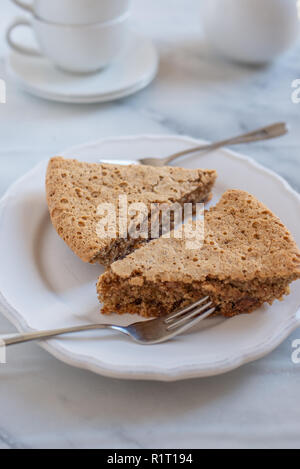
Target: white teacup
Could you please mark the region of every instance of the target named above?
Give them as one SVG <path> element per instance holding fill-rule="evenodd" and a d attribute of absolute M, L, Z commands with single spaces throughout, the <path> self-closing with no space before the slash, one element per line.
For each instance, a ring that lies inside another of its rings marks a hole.
<path fill-rule="evenodd" d="M 129 24 L 130 16 L 127 12 L 126 14 L 112 21 L 104 23 L 96 23 L 88 25 L 74 26 L 60 25 L 43 21 L 35 16 L 31 20 L 23 19 L 16 19 L 14 23 L 10 26 L 7 32 L 7 42 L 12 49 L 24 55 L 35 56 L 44 56 L 48 58 L 57 66 L 66 71 L 76 73 L 91 73 L 107 66 L 120 54 L 126 45 L 129 34 Z M 26 26 L 32 28 L 35 34 L 40 50 L 30 48 L 17 43 L 17 42 L 12 36 L 13 30 L 19 26 Z"/>
<path fill-rule="evenodd" d="M 21 0 L 13 0 L 14 3 L 27 11 L 29 11 L 39 18 L 48 22 L 71 25 L 88 24 L 109 21 L 123 15 L 129 9 L 131 0 L 31 0 L 31 3 Z"/>

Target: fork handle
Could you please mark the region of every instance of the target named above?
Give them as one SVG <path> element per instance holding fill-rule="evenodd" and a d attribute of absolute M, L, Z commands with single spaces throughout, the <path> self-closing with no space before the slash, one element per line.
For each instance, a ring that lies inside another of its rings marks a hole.
<path fill-rule="evenodd" d="M 199 151 L 203 151 L 214 150 L 225 146 L 232 145 L 247 143 L 266 140 L 276 138 L 285 135 L 288 131 L 287 127 L 285 123 L 278 123 L 235 137 L 221 141 L 210 144 L 197 146 L 193 148 L 179 152 L 168 157 L 164 161 L 164 163 L 169 163 L 180 157 Z"/>
<path fill-rule="evenodd" d="M 52 338 L 56 336 L 72 333 L 93 330 L 98 330 L 107 328 L 111 328 L 112 326 L 108 324 L 100 325 L 102 324 L 96 324 L 94 325 L 90 325 L 80 326 L 51 330 L 20 334 L 15 335 L 11 336 L 1 337 L 0 335 L 0 344 L 7 346 L 16 344 L 20 344 L 33 341 Z"/>

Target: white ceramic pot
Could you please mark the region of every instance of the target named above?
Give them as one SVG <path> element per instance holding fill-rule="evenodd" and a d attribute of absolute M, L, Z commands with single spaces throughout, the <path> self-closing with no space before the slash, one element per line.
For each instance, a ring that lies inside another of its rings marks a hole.
<path fill-rule="evenodd" d="M 233 60 L 251 63 L 263 63 L 271 60 L 288 49 L 296 40 L 299 34 L 299 20 L 297 8 L 297 0 L 204 0 L 202 11 L 203 24 L 208 40 L 219 53 Z"/>
<path fill-rule="evenodd" d="M 125 15 L 107 23 L 97 23 L 89 25 L 73 26 L 60 25 L 46 22 L 41 20 L 35 16 L 30 20 L 24 19 L 17 19 L 9 28 L 7 32 L 7 40 L 10 47 L 21 54 L 33 56 L 34 55 L 39 56 L 43 55 L 50 59 L 55 65 L 66 71 L 76 73 L 92 73 L 108 65 L 119 56 L 126 44 L 129 36 L 129 25 L 130 15 L 126 13 Z M 19 26 L 27 26 L 33 29 L 40 48 L 39 50 L 34 50 L 18 44 L 12 36 L 13 30 Z"/>
<path fill-rule="evenodd" d="M 12 0 L 15 4 L 38 17 L 48 22 L 71 25 L 98 23 L 99 22 L 106 22 L 123 15 L 130 7 L 131 0 L 34 0 L 30 3 L 23 0 Z"/>

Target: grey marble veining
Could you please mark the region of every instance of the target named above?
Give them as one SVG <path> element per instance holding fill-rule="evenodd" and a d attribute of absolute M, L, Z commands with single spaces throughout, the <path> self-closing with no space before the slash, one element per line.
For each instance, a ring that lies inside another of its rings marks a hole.
<path fill-rule="evenodd" d="M 213 378 L 174 383 L 136 382 L 112 380 L 63 365 L 33 343 L 8 350 L 8 365 L 0 365 L 0 448 L 98 448 L 239 447 L 299 447 L 300 421 L 299 399 L 300 367 L 291 362 L 292 340 L 300 337 L 299 330 L 268 357 L 226 375 Z M 0 24 L 0 78 L 7 79 L 7 104 L 0 107 L 0 195 L 4 193 L 11 183 L 38 162 L 72 145 L 107 136 L 144 133 L 176 133 L 212 140 L 234 135 L 278 120 L 286 120 L 290 127 L 290 135 L 277 141 L 236 148 L 282 175 L 299 191 L 300 106 L 291 102 L 291 82 L 300 76 L 300 43 L 272 65 L 256 68 L 228 63 L 214 56 L 209 50 L 202 35 L 199 0 L 134 0 L 135 26 L 153 38 L 160 52 L 161 62 L 158 77 L 149 88 L 132 97 L 104 105 L 65 105 L 43 101 L 25 94 L 5 76 L 3 61 L 6 50 L 4 43 L 4 28 L 18 11 L 8 0 L 2 0 Z M 15 329 L 0 315 L 0 332 L 9 332 Z"/>

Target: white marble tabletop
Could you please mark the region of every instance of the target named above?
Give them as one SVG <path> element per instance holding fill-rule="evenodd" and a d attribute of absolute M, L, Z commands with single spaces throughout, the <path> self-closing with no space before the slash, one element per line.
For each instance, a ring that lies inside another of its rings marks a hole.
<path fill-rule="evenodd" d="M 60 362 L 35 345 L 18 346 L 9 350 L 7 365 L 0 365 L 0 448 L 233 448 L 300 448 L 300 407 L 299 403 L 300 365 L 293 364 L 291 358 L 293 340 L 300 337 L 299 329 L 269 356 L 224 376 L 173 383 L 122 381 L 109 379 L 70 367 Z M 179 133 L 212 140 L 228 136 L 278 120 L 287 120 L 291 129 L 289 136 L 275 142 L 257 144 L 239 149 L 284 176 L 299 191 L 300 134 L 299 129 L 300 106 L 291 102 L 291 82 L 299 77 L 300 44 L 271 66 L 260 68 L 241 67 L 214 58 L 207 51 L 201 32 L 201 20 L 198 0 L 134 0 L 134 11 L 137 27 L 153 38 L 161 55 L 160 71 L 156 80 L 148 89 L 130 98 L 103 105 L 66 105 L 47 102 L 27 95 L 5 76 L 3 61 L 5 53 L 4 32 L 7 24 L 19 11 L 6 0 L 2 0 L 0 23 L 0 78 L 7 80 L 7 104 L 0 106 L 0 195 L 17 178 L 39 161 L 55 154 L 72 145 L 109 136 L 144 133 Z M 0 329 L 4 334 L 15 329 L 0 315 Z"/>

